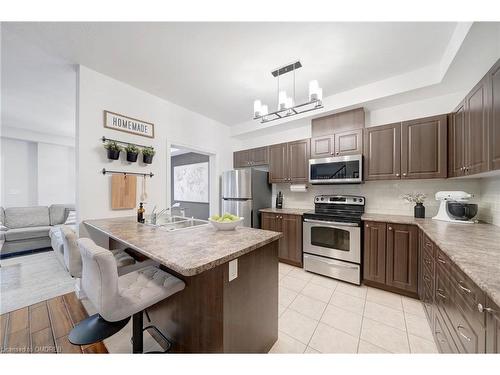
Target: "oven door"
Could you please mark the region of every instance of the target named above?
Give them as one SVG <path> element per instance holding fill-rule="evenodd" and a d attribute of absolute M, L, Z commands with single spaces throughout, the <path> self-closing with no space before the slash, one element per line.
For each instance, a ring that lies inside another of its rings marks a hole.
<path fill-rule="evenodd" d="M 326 184 L 349 183 L 362 183 L 362 155 L 350 155 L 348 156 L 344 156 L 309 160 L 309 182 L 312 184 Z"/>
<path fill-rule="evenodd" d="M 303 225 L 303 252 L 318 255 L 335 259 L 343 260 L 359 264 L 361 256 L 360 241 L 360 228 L 357 224 L 345 223 L 340 223 L 316 220 L 305 219 Z"/>

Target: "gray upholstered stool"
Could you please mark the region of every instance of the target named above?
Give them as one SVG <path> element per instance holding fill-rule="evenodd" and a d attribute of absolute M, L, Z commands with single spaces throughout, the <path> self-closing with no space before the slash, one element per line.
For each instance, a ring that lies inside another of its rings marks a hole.
<path fill-rule="evenodd" d="M 149 307 L 184 289 L 185 285 L 183 281 L 168 273 L 154 266 L 149 266 L 122 276 L 118 276 L 115 260 L 110 251 L 95 244 L 91 239 L 82 238 L 77 241 L 83 260 L 82 281 L 83 291 L 96 308 L 98 313 L 80 322 L 69 334 L 69 341 L 74 344 L 85 345 L 100 341 L 114 334 L 123 328 L 133 316 L 133 353 L 142 353 L 143 347 L 143 312 Z"/>

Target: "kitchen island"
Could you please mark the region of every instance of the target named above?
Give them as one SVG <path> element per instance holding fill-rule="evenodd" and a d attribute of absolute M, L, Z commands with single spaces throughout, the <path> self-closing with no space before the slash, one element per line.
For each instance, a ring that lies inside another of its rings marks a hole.
<path fill-rule="evenodd" d="M 217 231 L 210 225 L 206 225 L 173 231 L 160 227 L 137 223 L 132 217 L 83 221 L 91 236 L 96 232 L 108 236 L 114 249 L 116 243 L 134 250 L 159 263 L 161 268 L 183 280 L 187 284 L 183 291 L 149 308 L 148 312 L 153 324 L 163 332 L 173 344 L 172 351 L 183 353 L 267 353 L 277 339 L 278 331 L 278 241 L 282 235 L 276 232 L 240 227 L 233 231 Z M 229 262 L 237 264 L 237 277 L 230 273 Z"/>

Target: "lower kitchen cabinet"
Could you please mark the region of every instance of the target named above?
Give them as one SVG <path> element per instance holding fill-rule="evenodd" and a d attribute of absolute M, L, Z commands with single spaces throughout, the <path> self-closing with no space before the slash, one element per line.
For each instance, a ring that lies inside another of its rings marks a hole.
<path fill-rule="evenodd" d="M 302 216 L 298 215 L 274 213 L 263 212 L 261 215 L 261 229 L 283 232 L 283 238 L 280 240 L 278 256 L 280 261 L 286 263 L 296 266 L 302 267 L 303 263 L 302 256 Z"/>
<path fill-rule="evenodd" d="M 409 225 L 374 222 L 365 222 L 364 233 L 364 262 L 363 278 L 366 284 L 367 284 L 414 297 L 418 297 L 418 230 L 414 225 Z"/>
<path fill-rule="evenodd" d="M 486 307 L 484 310 L 486 313 L 486 353 L 500 353 L 500 307 L 495 304 L 488 298 L 486 302 Z"/>

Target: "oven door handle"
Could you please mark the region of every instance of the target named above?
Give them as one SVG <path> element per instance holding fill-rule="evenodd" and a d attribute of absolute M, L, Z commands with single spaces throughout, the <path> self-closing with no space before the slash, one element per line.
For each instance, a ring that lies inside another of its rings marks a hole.
<path fill-rule="evenodd" d="M 317 224 L 322 224 L 333 225 L 351 227 L 359 227 L 359 225 L 355 223 L 338 222 L 330 221 L 315 220 L 309 219 L 304 219 L 304 222 L 307 222 Z"/>

